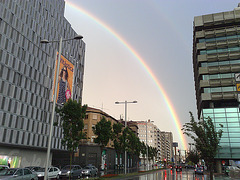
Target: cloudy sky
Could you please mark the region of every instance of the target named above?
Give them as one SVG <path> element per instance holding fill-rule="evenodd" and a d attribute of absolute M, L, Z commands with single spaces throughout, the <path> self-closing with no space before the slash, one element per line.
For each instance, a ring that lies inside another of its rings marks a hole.
<path fill-rule="evenodd" d="M 83 99 L 83 103 L 91 107 L 101 109 L 113 117 L 117 119 L 124 116 L 124 105 L 115 105 L 115 101 L 138 101 L 138 104 L 128 104 L 127 115 L 127 120 L 152 120 L 157 127 L 162 131 L 173 131 L 174 141 L 179 143 L 180 148 L 184 148 L 180 133 L 179 127 L 190 120 L 188 111 L 192 111 L 196 118 L 196 106 L 194 85 L 192 63 L 192 39 L 193 24 L 194 16 L 233 10 L 238 5 L 239 1 L 235 0 L 100 0 L 66 0 L 65 16 L 77 33 L 83 35 L 86 46 Z M 173 107 L 170 111 L 170 103 Z M 179 126 L 175 123 L 179 120 Z"/>

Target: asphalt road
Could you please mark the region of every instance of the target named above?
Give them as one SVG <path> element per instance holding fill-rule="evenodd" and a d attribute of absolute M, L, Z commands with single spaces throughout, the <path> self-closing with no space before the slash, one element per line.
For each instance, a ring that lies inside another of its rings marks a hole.
<path fill-rule="evenodd" d="M 151 172 L 144 174 L 132 176 L 123 177 L 119 178 L 113 178 L 116 180 L 123 180 L 121 179 L 128 180 L 209 180 L 210 178 L 208 174 L 200 175 L 195 175 L 194 170 L 192 169 L 188 170 L 184 169 L 183 170 L 182 172 L 176 172 L 175 170 L 165 169 L 163 170 L 162 170 Z M 225 175 L 215 175 L 215 180 L 233 180 L 232 178 L 224 176 Z"/>

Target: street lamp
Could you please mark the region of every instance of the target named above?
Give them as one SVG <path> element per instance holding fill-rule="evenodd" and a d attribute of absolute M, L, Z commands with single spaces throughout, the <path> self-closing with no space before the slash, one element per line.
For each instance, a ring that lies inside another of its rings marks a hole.
<path fill-rule="evenodd" d="M 39 42 L 43 44 L 54 43 L 59 43 L 59 51 L 57 64 L 57 68 L 55 84 L 55 89 L 53 99 L 52 116 L 51 115 L 50 129 L 48 143 L 47 151 L 46 162 L 44 178 L 44 180 L 47 180 L 48 178 L 48 176 L 47 171 L 48 173 L 49 160 L 51 145 L 53 129 L 53 124 L 55 111 L 56 101 L 57 91 L 56 89 L 58 84 L 58 80 L 57 79 L 59 75 L 59 71 L 61 55 L 62 47 L 62 42 L 65 41 L 75 40 L 79 40 L 83 38 L 83 36 L 79 35 L 78 35 L 73 38 L 64 39 L 63 40 L 61 36 L 60 39 L 61 40 L 57 40 L 49 41 L 45 39 L 44 39 Z"/>
<path fill-rule="evenodd" d="M 115 102 L 115 104 L 125 104 L 125 129 L 127 126 L 127 104 L 130 103 L 137 103 L 137 101 L 127 102 L 129 101 L 126 101 L 122 102 Z M 127 171 L 126 173 L 127 159 L 127 153 L 125 148 L 125 166 L 124 164 L 125 168 L 124 166 L 125 172 L 126 175 Z"/>

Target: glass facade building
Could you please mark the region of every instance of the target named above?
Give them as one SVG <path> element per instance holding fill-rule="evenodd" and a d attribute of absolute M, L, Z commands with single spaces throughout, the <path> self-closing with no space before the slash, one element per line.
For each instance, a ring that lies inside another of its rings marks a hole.
<path fill-rule="evenodd" d="M 0 3 L 0 157 L 11 159 L 17 158 L 20 163 L 18 163 L 20 167 L 32 165 L 38 165 L 43 166 L 45 163 L 45 158 L 52 111 L 52 90 L 54 78 L 56 56 L 58 49 L 58 43 L 53 43 L 45 45 L 39 43 L 43 39 L 54 40 L 72 38 L 78 34 L 72 29 L 71 25 L 64 16 L 65 0 L 1 0 Z M 62 47 L 62 55 L 74 66 L 72 90 L 72 99 L 81 101 L 82 97 L 85 51 L 85 43 L 81 40 L 71 41 L 63 42 Z M 62 128 L 58 126 L 54 126 L 52 145 L 53 152 L 66 150 L 61 144 L 62 134 Z M 59 123 L 60 119 L 57 115 L 54 120 Z"/>
<path fill-rule="evenodd" d="M 219 124 L 223 124 L 223 135 L 220 142 L 220 148 L 216 157 L 215 158 L 219 168 L 222 162 L 227 162 L 228 165 L 230 160 L 240 160 L 240 118 L 239 109 L 238 94 L 240 93 L 236 85 L 235 74 L 240 72 L 240 8 L 238 7 L 231 11 L 205 15 L 194 17 L 193 44 L 193 65 L 195 85 L 195 91 L 197 103 L 198 115 L 199 119 L 203 117 L 211 117 L 217 130 L 220 128 Z"/>

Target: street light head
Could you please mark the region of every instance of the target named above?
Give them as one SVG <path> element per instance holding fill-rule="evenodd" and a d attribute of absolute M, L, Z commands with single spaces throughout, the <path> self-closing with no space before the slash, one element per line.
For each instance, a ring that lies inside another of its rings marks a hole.
<path fill-rule="evenodd" d="M 137 103 L 137 101 L 133 101 L 133 103 Z"/>
<path fill-rule="evenodd" d="M 115 104 L 119 104 L 119 102 L 115 102 Z"/>
<path fill-rule="evenodd" d="M 50 42 L 46 39 L 44 39 L 39 42 L 45 44 L 49 43 Z"/>
<path fill-rule="evenodd" d="M 83 36 L 82 35 L 78 35 L 74 37 L 75 40 L 79 40 L 83 38 Z"/>

